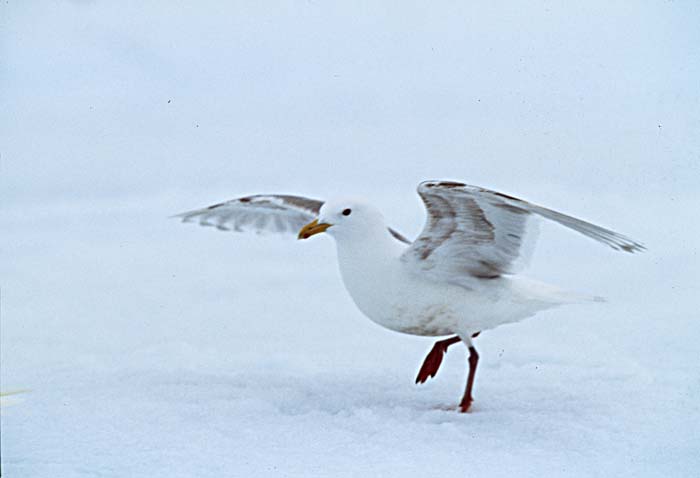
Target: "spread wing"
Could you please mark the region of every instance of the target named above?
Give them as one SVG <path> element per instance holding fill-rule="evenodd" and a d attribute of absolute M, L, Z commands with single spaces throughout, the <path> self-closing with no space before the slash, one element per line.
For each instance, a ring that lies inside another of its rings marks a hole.
<path fill-rule="evenodd" d="M 514 264 L 521 254 L 527 233 L 528 222 L 537 216 L 552 220 L 605 244 L 617 250 L 633 253 L 644 249 L 643 245 L 622 235 L 595 225 L 513 197 L 486 189 L 461 183 L 442 181 L 427 181 L 419 185 L 418 192 L 426 207 L 428 215 L 426 224 L 420 235 L 401 257 L 404 262 L 415 266 L 423 272 L 436 279 L 465 285 L 474 278 L 493 278 L 505 273 L 515 272 Z"/>
<path fill-rule="evenodd" d="M 216 227 L 220 230 L 241 232 L 246 231 L 282 233 L 291 233 L 295 234 L 306 224 L 317 218 L 324 201 L 293 195 L 276 195 L 260 194 L 235 199 L 203 208 L 175 215 L 184 222 L 190 222 L 197 221 L 200 225 Z M 411 243 L 405 237 L 390 227 L 389 231 L 394 238 L 405 243 Z"/>
<path fill-rule="evenodd" d="M 196 221 L 202 226 L 212 226 L 225 231 L 246 231 L 284 233 L 296 233 L 305 225 L 317 217 L 323 201 L 290 195 L 271 195 L 262 194 L 238 198 L 204 208 L 176 215 L 184 222 Z"/>

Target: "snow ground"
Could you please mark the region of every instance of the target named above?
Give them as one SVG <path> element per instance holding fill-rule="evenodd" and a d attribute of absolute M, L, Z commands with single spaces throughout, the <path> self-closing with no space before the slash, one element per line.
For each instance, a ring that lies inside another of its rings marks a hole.
<path fill-rule="evenodd" d="M 700 465 L 700 314 L 698 306 L 697 196 L 700 116 L 697 7 L 679 2 L 630 10 L 602 3 L 571 12 L 545 2 L 504 12 L 494 8 L 385 11 L 367 4 L 357 17 L 342 7 L 287 4 L 272 12 L 258 7 L 216 7 L 113 6 L 99 2 L 41 2 L 3 6 L 3 50 L 9 71 L 0 80 L 6 114 L 0 120 L 3 148 L 1 390 L 28 389 L 0 414 L 3 477 L 165 476 L 538 476 L 695 476 Z M 420 230 L 424 212 L 412 188 L 425 178 L 450 178 L 500 189 L 607 226 L 645 242 L 649 251 L 635 256 L 616 253 L 553 225 L 542 224 L 539 245 L 528 275 L 579 291 L 608 297 L 609 303 L 562 308 L 482 335 L 476 340 L 481 356 L 472 414 L 455 413 L 465 380 L 465 351 L 452 347 L 437 378 L 419 387 L 412 382 L 432 340 L 387 332 L 360 315 L 341 286 L 330 237 L 307 241 L 226 234 L 166 219 L 170 214 L 252 192 L 290 192 L 326 197 L 338 192 L 363 194 L 377 201 L 398 230 L 412 237 Z M 577 29 L 571 13 L 588 26 Z"/>
<path fill-rule="evenodd" d="M 150 205 L 148 213 L 123 212 L 38 213 L 10 222 L 19 237 L 9 241 L 13 280 L 3 292 L 3 389 L 30 388 L 23 401 L 3 410 L 3 465 L 7 476 L 310 476 L 409 476 L 430 474 L 488 476 L 601 476 L 690 476 L 699 459 L 697 343 L 700 325 L 696 315 L 659 304 L 672 292 L 643 289 L 625 268 L 644 274 L 654 270 L 655 242 L 645 256 L 625 257 L 565 233 L 561 234 L 597 259 L 584 270 L 596 284 L 595 268 L 606 274 L 624 274 L 632 290 L 624 292 L 614 277 L 596 286 L 595 293 L 609 286 L 622 297 L 607 304 L 564 308 L 483 335 L 477 342 L 482 355 L 473 414 L 461 415 L 453 410 L 463 388 L 465 353 L 453 347 L 437 379 L 421 387 L 412 380 L 431 341 L 384 331 L 361 316 L 346 297 L 336 273 L 330 238 L 307 243 L 230 235 L 166 220 L 159 214 L 168 204 Z M 567 277 L 565 261 L 558 257 L 556 275 Z"/>

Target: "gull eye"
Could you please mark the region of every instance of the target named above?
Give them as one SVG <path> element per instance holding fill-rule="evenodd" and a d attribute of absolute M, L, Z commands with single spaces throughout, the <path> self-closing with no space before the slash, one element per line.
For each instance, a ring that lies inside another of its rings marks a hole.
<path fill-rule="evenodd" d="M 352 212 L 351 209 L 347 208 L 343 210 L 342 213 L 345 216 L 349 216 L 351 213 Z"/>

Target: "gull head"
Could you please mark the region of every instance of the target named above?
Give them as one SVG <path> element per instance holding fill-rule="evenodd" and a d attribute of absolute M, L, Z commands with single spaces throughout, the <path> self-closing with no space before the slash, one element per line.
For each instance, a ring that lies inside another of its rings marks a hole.
<path fill-rule="evenodd" d="M 369 202 L 358 199 L 350 199 L 342 198 L 326 202 L 321 208 L 317 219 L 306 225 L 299 231 L 298 239 L 305 239 L 322 232 L 326 232 L 337 240 L 343 240 L 347 239 L 358 240 L 372 236 L 376 232 L 386 231 L 385 221 L 380 211 Z"/>

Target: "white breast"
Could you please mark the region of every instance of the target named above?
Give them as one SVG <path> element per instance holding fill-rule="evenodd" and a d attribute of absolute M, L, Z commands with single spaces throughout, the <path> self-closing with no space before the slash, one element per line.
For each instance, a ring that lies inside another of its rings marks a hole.
<path fill-rule="evenodd" d="M 399 258 L 406 246 L 393 239 L 387 243 L 374 241 L 370 243 L 358 244 L 347 244 L 342 241 L 338 242 L 339 267 L 344 284 L 358 308 L 369 318 L 380 325 L 389 329 L 409 334 L 434 336 L 451 334 L 458 330 L 461 313 L 460 307 L 456 307 L 461 301 L 451 296 L 469 293 L 465 289 L 453 286 L 441 287 L 433 283 L 428 283 L 406 270 L 405 265 Z"/>

